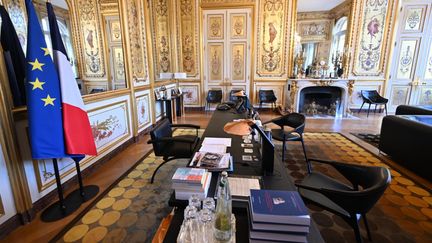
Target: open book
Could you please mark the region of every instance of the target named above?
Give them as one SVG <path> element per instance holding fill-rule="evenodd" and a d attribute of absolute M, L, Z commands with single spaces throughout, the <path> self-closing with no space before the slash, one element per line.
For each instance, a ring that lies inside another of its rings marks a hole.
<path fill-rule="evenodd" d="M 210 171 L 217 171 L 228 170 L 230 167 L 230 157 L 231 157 L 229 153 L 224 153 L 202 152 L 196 152 L 192 160 L 189 165 L 189 166 L 208 169 Z"/>

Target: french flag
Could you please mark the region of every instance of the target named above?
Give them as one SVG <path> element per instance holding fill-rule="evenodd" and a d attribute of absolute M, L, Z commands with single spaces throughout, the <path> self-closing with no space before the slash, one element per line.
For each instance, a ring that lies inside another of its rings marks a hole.
<path fill-rule="evenodd" d="M 90 125 L 89 119 L 79 90 L 75 78 L 66 50 L 64 46 L 58 26 L 56 17 L 51 3 L 47 2 L 47 8 L 53 52 L 54 63 L 57 67 L 60 83 L 62 103 L 63 124 L 66 153 L 70 155 L 97 155 L 97 152 Z"/>

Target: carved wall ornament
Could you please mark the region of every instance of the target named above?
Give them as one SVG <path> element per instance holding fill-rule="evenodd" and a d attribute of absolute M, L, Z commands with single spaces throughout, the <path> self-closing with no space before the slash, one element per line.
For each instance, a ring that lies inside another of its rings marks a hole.
<path fill-rule="evenodd" d="M 310 41 L 311 42 L 313 41 L 320 42 L 329 40 L 331 35 L 331 27 L 332 25 L 331 20 L 299 20 L 297 26 L 298 33 L 301 38 L 302 41 L 306 42 Z"/>
<path fill-rule="evenodd" d="M 385 57 L 382 49 L 387 46 L 386 31 L 388 32 L 390 28 L 386 28 L 389 24 L 386 18 L 392 13 L 389 13 L 389 0 L 366 0 L 365 2 L 361 1 L 363 11 L 363 15 L 361 17 L 361 22 L 359 26 L 359 40 L 354 61 L 354 67 L 353 72 L 357 75 L 364 75 L 368 76 L 373 75 L 381 75 L 383 71 L 384 61 Z"/>
<path fill-rule="evenodd" d="M 129 43 L 131 60 L 131 67 L 134 85 L 142 85 L 149 82 L 148 71 L 147 53 L 146 46 L 146 33 L 144 15 L 144 9 L 142 4 L 140 4 L 139 0 L 129 0 L 126 5 L 127 23 L 128 27 Z"/>
<path fill-rule="evenodd" d="M 242 74 L 243 68 L 243 57 L 240 52 L 240 50 L 237 50 L 236 54 L 234 56 L 233 63 L 234 73 L 239 76 L 240 75 Z"/>
<path fill-rule="evenodd" d="M 331 86 L 336 82 L 333 80 L 318 80 L 320 81 L 316 82 L 316 85 L 319 86 Z"/>
<path fill-rule="evenodd" d="M 103 45 L 102 34 L 101 22 L 99 18 L 99 11 L 98 7 L 99 1 L 93 0 L 78 0 L 77 6 L 79 21 L 80 24 L 78 26 L 80 38 L 82 42 L 81 48 L 84 66 L 83 67 L 83 72 L 84 77 L 89 78 L 102 78 L 106 76 L 105 69 L 105 53 L 101 49 Z"/>
<path fill-rule="evenodd" d="M 170 37 L 175 35 L 172 35 L 172 29 L 170 25 L 170 16 L 167 11 L 172 7 L 168 4 L 171 4 L 175 1 L 159 0 L 150 0 L 150 12 L 152 27 L 151 27 L 153 46 L 157 48 L 153 48 L 154 66 L 154 76 L 155 80 L 160 80 L 160 73 L 172 72 L 171 47 L 171 41 Z"/>
<path fill-rule="evenodd" d="M 406 50 L 403 53 L 403 54 L 400 59 L 400 63 L 399 67 L 400 72 L 405 73 L 407 73 L 409 70 L 410 72 L 410 67 L 412 63 L 413 59 L 413 54 L 411 50 L 410 51 L 410 46 L 406 46 Z"/>
<path fill-rule="evenodd" d="M 269 11 L 273 13 L 273 14 L 278 11 L 280 11 L 283 6 L 282 0 L 266 0 L 264 5 L 264 9 L 265 7 L 266 11 Z"/>
<path fill-rule="evenodd" d="M 215 50 L 213 56 L 211 63 L 212 70 L 211 68 L 211 70 L 212 74 L 217 75 L 221 74 L 220 73 L 220 67 L 221 63 L 220 62 L 220 58 L 218 53 L 217 50 Z"/>
<path fill-rule="evenodd" d="M 177 12 L 176 17 L 177 40 L 177 44 L 178 60 L 180 71 L 185 72 L 189 78 L 199 79 L 199 71 L 200 67 L 199 54 L 199 22 L 200 18 L 198 16 L 199 0 L 182 0 L 177 2 L 176 7 Z"/>
<path fill-rule="evenodd" d="M 291 27 L 290 23 L 293 16 L 290 9 L 293 5 L 292 1 L 270 0 L 265 0 L 263 1 L 259 1 L 258 12 L 257 44 L 256 59 L 256 79 L 265 77 L 268 78 L 276 78 L 285 77 L 287 74 L 288 60 L 287 56 L 290 52 L 288 49 L 291 37 L 288 31 L 288 27 Z"/>
<path fill-rule="evenodd" d="M 157 0 L 156 7 L 155 9 L 158 15 L 163 16 L 167 16 L 168 8 L 166 0 Z"/>
<path fill-rule="evenodd" d="M 181 4 L 180 6 L 181 10 L 181 14 L 186 16 L 190 16 L 192 14 L 193 8 L 193 4 L 194 4 L 192 0 L 181 0 Z"/>
<path fill-rule="evenodd" d="M 419 25 L 420 21 L 420 17 L 421 17 L 419 13 L 420 12 L 415 11 L 411 11 L 413 12 L 408 16 L 407 21 L 407 25 L 408 23 L 409 28 L 414 29 Z"/>
<path fill-rule="evenodd" d="M 164 36 L 161 37 L 160 46 L 161 48 L 160 53 L 161 57 L 160 62 L 160 66 L 163 72 L 168 72 L 170 67 L 169 52 L 169 48 L 166 37 Z"/>

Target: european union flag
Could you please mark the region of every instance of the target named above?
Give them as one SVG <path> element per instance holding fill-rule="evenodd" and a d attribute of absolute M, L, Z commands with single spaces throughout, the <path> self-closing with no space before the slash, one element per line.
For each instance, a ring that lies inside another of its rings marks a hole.
<path fill-rule="evenodd" d="M 28 41 L 26 63 L 26 67 L 27 79 L 26 84 L 28 112 L 29 117 L 30 139 L 32 154 L 33 159 L 42 159 L 61 158 L 66 157 L 63 132 L 63 126 L 61 105 L 60 84 L 57 72 L 52 60 L 48 49 L 33 5 L 31 0 L 25 0 L 28 19 Z"/>

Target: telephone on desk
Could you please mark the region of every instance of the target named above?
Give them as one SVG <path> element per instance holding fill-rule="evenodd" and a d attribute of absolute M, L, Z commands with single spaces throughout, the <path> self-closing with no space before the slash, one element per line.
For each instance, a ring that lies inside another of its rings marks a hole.
<path fill-rule="evenodd" d="M 220 104 L 219 104 L 216 109 L 218 110 L 225 111 L 229 110 L 235 106 L 236 104 L 233 102 L 225 102 Z"/>

